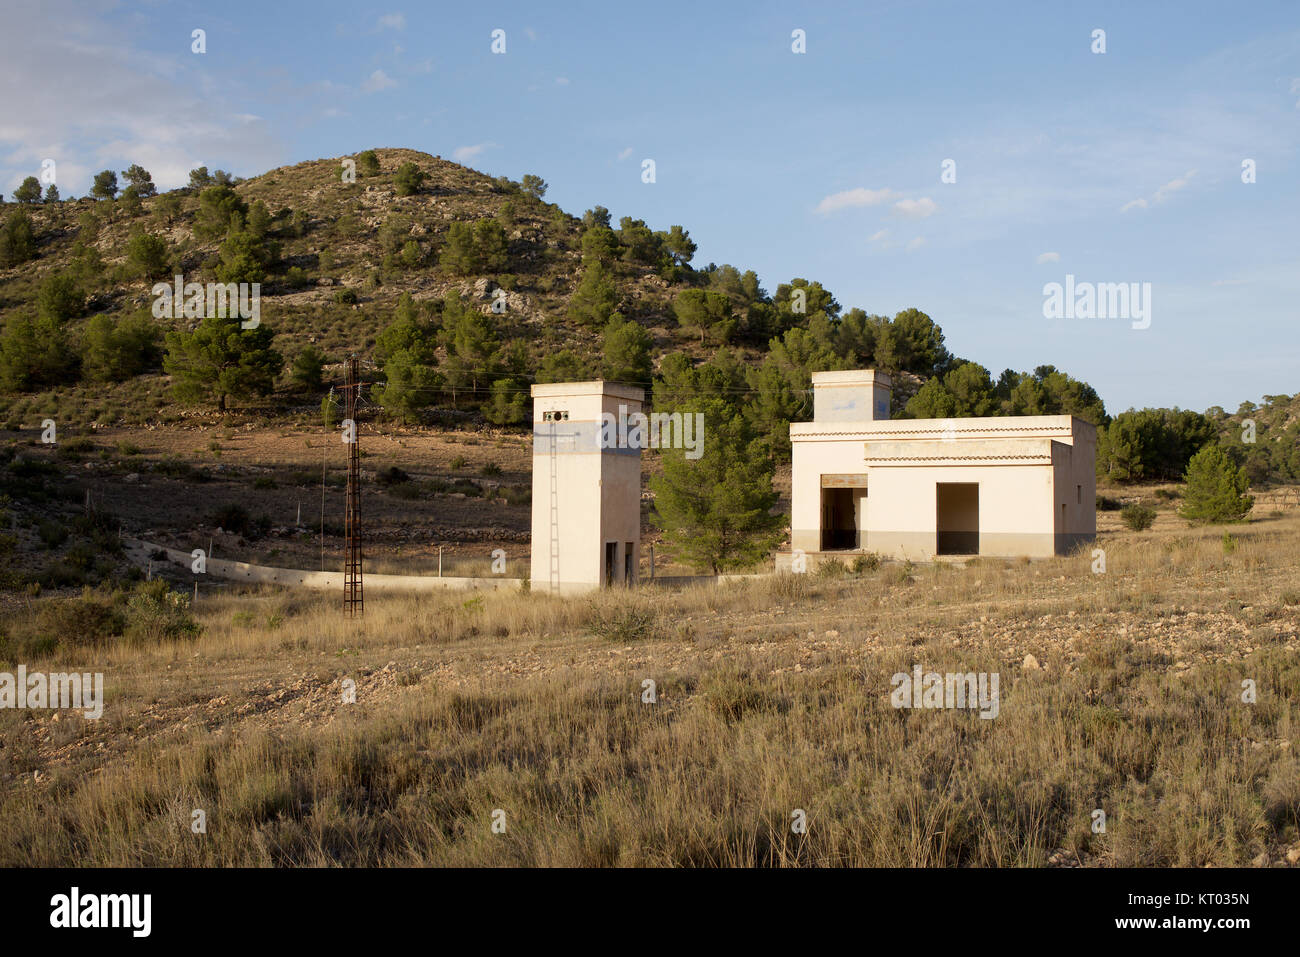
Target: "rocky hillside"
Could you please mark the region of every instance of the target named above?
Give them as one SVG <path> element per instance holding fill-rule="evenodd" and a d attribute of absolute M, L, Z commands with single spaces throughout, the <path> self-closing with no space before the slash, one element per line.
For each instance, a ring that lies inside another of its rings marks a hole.
<path fill-rule="evenodd" d="M 367 358 L 404 294 L 425 306 L 455 295 L 488 314 L 494 298 L 504 301 L 492 317 L 499 340 L 526 344 L 528 371 L 559 349 L 569 349 L 597 375 L 603 323 L 571 320 L 568 305 L 583 274 L 583 221 L 505 178 L 495 179 L 436 156 L 405 149 L 372 150 L 378 169 L 358 168 L 354 182 L 345 181 L 339 157 L 305 162 L 232 183 L 250 228 L 256 215 L 265 215 L 261 321 L 275 333 L 274 345 L 289 365 L 307 345 L 317 346 L 333 364 L 353 352 Z M 34 258 L 0 269 L 0 312 L 7 323 L 15 315 L 39 315 L 42 287 L 54 277 L 71 277 L 84 301 L 63 326 L 73 351 L 96 316 L 116 317 L 151 309 L 153 283 L 180 273 L 188 283 L 230 279 L 223 266 L 229 230 L 207 223 L 203 188 L 187 188 L 138 199 L 126 197 L 4 206 L 3 216 L 26 215 L 34 237 Z M 649 332 L 654 364 L 668 351 L 708 354 L 697 338 L 678 329 L 670 304 L 677 290 L 701 282 L 699 273 L 677 261 L 641 256 L 619 245 L 608 260 L 607 274 L 616 292 L 613 309 Z M 142 375 L 68 391 L 59 387 L 75 375 L 7 391 L 0 413 L 20 420 L 33 404 L 20 396 L 50 390 L 65 420 L 80 420 L 82 403 L 116 425 L 180 415 L 170 403 L 157 362 Z M 499 223 L 506 247 L 494 263 L 451 262 L 448 252 L 453 225 Z M 163 263 L 146 272 L 132 257 L 132 240 L 141 233 L 164 241 Z M 404 196 L 396 181 L 403 164 L 413 164 L 424 176 L 418 188 Z M 193 327 L 194 321 L 164 319 L 163 327 Z M 651 235 L 646 224 L 637 220 L 632 230 Z"/>

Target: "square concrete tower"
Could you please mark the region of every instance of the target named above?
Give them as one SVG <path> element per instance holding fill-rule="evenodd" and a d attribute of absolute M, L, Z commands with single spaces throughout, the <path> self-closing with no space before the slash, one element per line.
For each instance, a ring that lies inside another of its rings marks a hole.
<path fill-rule="evenodd" d="M 814 422 L 858 422 L 890 419 L 891 380 L 887 373 L 873 370 L 849 370 L 812 373 L 811 378 L 814 396 Z"/>
<path fill-rule="evenodd" d="M 618 428 L 631 415 L 642 412 L 645 392 L 637 388 L 601 381 L 532 385 L 534 446 L 532 500 L 531 587 L 535 590 L 566 592 L 585 591 L 608 585 L 635 583 L 638 577 L 641 481 L 640 448 L 626 447 L 626 426 Z"/>
<path fill-rule="evenodd" d="M 861 546 L 865 542 L 868 519 L 867 469 L 862 461 L 860 444 L 842 442 L 842 437 L 875 422 L 890 420 L 891 380 L 887 373 L 874 370 L 844 370 L 812 373 L 813 423 L 792 423 L 791 430 L 793 475 L 801 482 L 792 489 L 792 548 L 809 553 Z"/>

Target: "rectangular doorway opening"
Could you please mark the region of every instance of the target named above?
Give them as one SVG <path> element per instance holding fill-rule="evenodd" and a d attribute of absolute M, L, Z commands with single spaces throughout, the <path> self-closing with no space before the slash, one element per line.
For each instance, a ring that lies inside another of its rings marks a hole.
<path fill-rule="evenodd" d="M 635 557 L 635 548 L 633 542 L 626 542 L 624 545 L 624 572 L 623 579 L 625 584 L 632 584 L 636 578 L 636 570 L 634 565 Z"/>
<path fill-rule="evenodd" d="M 977 555 L 979 551 L 979 483 L 936 483 L 936 526 L 937 532 L 936 555 Z"/>
<path fill-rule="evenodd" d="M 864 490 L 849 488 L 822 488 L 821 551 L 851 550 L 858 546 L 858 533 L 856 500 Z"/>
<path fill-rule="evenodd" d="M 617 561 L 617 542 L 605 542 L 605 582 L 606 586 L 610 586 L 616 581 Z"/>

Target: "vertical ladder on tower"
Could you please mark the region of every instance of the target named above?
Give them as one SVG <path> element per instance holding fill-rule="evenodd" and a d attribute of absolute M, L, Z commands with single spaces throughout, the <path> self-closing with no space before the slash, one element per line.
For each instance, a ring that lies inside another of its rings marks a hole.
<path fill-rule="evenodd" d="M 344 578 L 344 610 L 348 617 L 361 616 L 364 612 L 360 499 L 360 472 L 359 439 L 356 423 L 360 387 L 358 358 L 349 357 L 346 364 L 345 407 L 346 420 L 352 431 L 348 451 L 348 471 L 345 495 L 345 555 Z"/>
<path fill-rule="evenodd" d="M 550 435 L 550 496 L 549 581 L 551 592 L 558 592 L 560 583 L 559 572 L 559 527 L 558 504 L 558 436 L 555 422 L 551 422 Z"/>

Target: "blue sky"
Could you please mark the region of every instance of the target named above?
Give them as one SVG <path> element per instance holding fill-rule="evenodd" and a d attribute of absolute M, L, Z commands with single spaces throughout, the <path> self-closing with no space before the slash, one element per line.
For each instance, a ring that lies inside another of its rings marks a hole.
<path fill-rule="evenodd" d="M 181 184 L 194 164 L 252 175 L 275 166 L 384 146 L 404 146 L 456 159 L 493 175 L 541 174 L 551 185 L 547 198 L 576 214 L 597 203 L 662 228 L 681 223 L 700 246 L 697 259 L 756 269 L 768 291 L 795 275 L 820 280 L 847 307 L 888 314 L 916 305 L 941 323 L 952 351 L 998 371 L 1050 363 L 1096 385 L 1112 414 L 1130 406 L 1235 407 L 1244 400 L 1300 390 L 1300 7 L 1293 3 L 758 3 L 554 4 L 112 3 L 19 2 L 8 4 L 0 44 L 0 188 L 5 194 L 54 157 L 63 194 L 83 195 L 95 170 L 141 162 L 164 188 Z M 1151 282 L 1152 322 L 1145 330 L 1120 320 L 1043 318 L 1043 286 L 1069 274 L 1081 282 Z M 206 30 L 207 53 L 191 53 L 191 31 Z M 491 53 L 492 30 L 506 31 L 506 54 Z M 806 31 L 806 54 L 791 52 L 794 29 Z M 945 159 L 956 161 L 956 183 L 940 182 Z M 1241 182 L 1245 159 L 1256 161 L 1257 182 Z M 642 183 L 641 163 L 656 163 L 656 183 Z M 1106 53 L 1092 53 L 1095 29 L 1105 29 Z"/>

